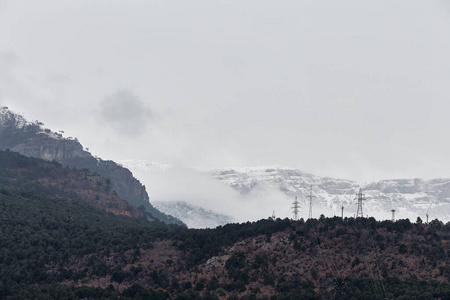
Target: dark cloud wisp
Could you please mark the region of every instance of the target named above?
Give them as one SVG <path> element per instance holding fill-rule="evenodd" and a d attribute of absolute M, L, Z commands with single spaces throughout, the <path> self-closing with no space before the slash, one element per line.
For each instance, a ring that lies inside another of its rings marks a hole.
<path fill-rule="evenodd" d="M 105 97 L 104 101 L 101 102 L 100 116 L 102 121 L 123 135 L 134 136 L 140 135 L 145 131 L 148 124 L 153 118 L 154 115 L 150 108 L 147 107 L 145 103 L 140 100 L 133 92 L 127 89 L 123 89 Z"/>

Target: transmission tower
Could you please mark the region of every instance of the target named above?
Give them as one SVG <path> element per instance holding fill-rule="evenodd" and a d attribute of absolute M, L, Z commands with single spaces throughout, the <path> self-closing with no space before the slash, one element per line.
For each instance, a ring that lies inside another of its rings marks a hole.
<path fill-rule="evenodd" d="M 392 214 L 392 222 L 395 222 L 395 209 L 393 209 L 391 210 Z"/>
<path fill-rule="evenodd" d="M 365 196 L 366 195 L 362 194 L 362 190 L 361 187 L 357 195 L 356 196 L 358 197 L 354 199 L 358 201 L 357 213 L 356 214 L 356 218 L 361 217 L 363 217 L 363 210 L 362 208 L 363 204 L 363 200 L 367 200 L 364 198 Z"/>
<path fill-rule="evenodd" d="M 341 217 L 343 220 L 344 211 L 344 207 L 342 204 L 341 209 Z"/>
<path fill-rule="evenodd" d="M 311 184 L 310 191 L 310 195 L 309 195 L 305 197 L 309 198 L 309 217 L 307 218 L 312 219 L 312 199 L 317 197 L 315 196 L 313 196 L 312 193 L 312 186 Z"/>
<path fill-rule="evenodd" d="M 297 196 L 296 196 L 294 201 L 293 203 L 292 210 L 293 208 L 294 220 L 297 221 L 298 219 L 298 212 L 300 207 L 299 202 Z"/>
<path fill-rule="evenodd" d="M 426 220 L 427 218 L 426 224 L 428 224 L 428 221 L 429 215 L 427 210 L 426 216 Z"/>

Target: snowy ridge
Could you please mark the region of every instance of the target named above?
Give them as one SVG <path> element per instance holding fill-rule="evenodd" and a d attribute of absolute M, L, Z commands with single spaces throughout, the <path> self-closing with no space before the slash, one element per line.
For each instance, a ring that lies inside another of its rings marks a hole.
<path fill-rule="evenodd" d="M 13 126 L 19 129 L 22 129 L 27 126 L 32 125 L 39 125 L 37 121 L 33 122 L 31 122 L 27 121 L 24 117 L 9 110 L 8 107 L 4 106 L 0 108 L 0 126 L 6 126 L 4 125 Z"/>
<path fill-rule="evenodd" d="M 450 179 L 434 179 L 430 180 L 416 179 L 405 179 L 385 180 L 367 183 L 311 175 L 297 170 L 284 167 L 259 167 L 255 168 L 243 168 L 216 170 L 210 172 L 211 176 L 236 189 L 244 195 L 249 193 L 257 187 L 271 187 L 281 191 L 291 198 L 298 197 L 303 208 L 308 207 L 306 196 L 310 193 L 310 186 L 315 197 L 314 202 L 315 209 L 325 208 L 337 215 L 341 215 L 341 206 L 344 206 L 344 215 L 353 216 L 356 211 L 356 204 L 355 195 L 361 186 L 365 195 L 364 207 L 363 211 L 365 215 L 373 216 L 379 219 L 390 219 L 392 209 L 396 210 L 397 218 L 409 218 L 415 221 L 418 216 L 424 219 L 427 211 L 433 219 L 437 218 L 443 221 L 450 221 Z"/>
<path fill-rule="evenodd" d="M 233 221 L 230 217 L 207 210 L 198 206 L 192 205 L 187 203 L 183 201 L 174 201 L 172 202 L 152 202 L 155 207 L 159 210 L 167 214 L 169 214 L 179 219 L 185 223 L 189 228 L 214 228 L 220 225 L 224 225 Z"/>
<path fill-rule="evenodd" d="M 344 206 L 344 217 L 353 217 L 356 213 L 357 207 L 356 194 L 361 187 L 366 198 L 363 202 L 363 214 L 381 220 L 391 219 L 392 215 L 391 210 L 396 209 L 395 219 L 403 219 L 408 218 L 414 222 L 420 216 L 425 222 L 427 211 L 431 220 L 436 218 L 446 222 L 450 220 L 450 179 L 434 179 L 430 180 L 416 179 L 404 179 L 384 180 L 373 182 L 362 182 L 318 176 L 284 166 L 273 166 L 246 167 L 219 169 L 201 173 L 207 175 L 240 193 L 229 205 L 236 205 L 239 212 L 254 212 L 261 211 L 259 218 L 268 217 L 274 209 L 278 218 L 292 217 L 291 203 L 297 196 L 300 203 L 299 217 L 307 218 L 309 211 L 309 201 L 307 197 L 312 186 L 313 202 L 313 217 L 317 218 L 322 214 L 328 217 L 336 215 L 341 217 L 342 211 L 340 207 Z M 182 210 L 181 206 L 169 205 L 160 208 L 165 212 L 177 216 L 190 226 L 197 227 L 209 226 L 214 227 L 216 223 L 189 225 L 189 220 L 193 218 L 211 220 L 215 218 L 214 213 L 206 210 L 194 217 L 187 211 L 194 208 L 185 203 Z M 142 174 L 151 173 L 156 177 L 159 171 L 163 175 L 167 169 L 161 168 L 159 162 L 131 161 L 121 161 L 133 171 L 133 166 L 142 170 Z M 227 212 L 228 215 L 238 218 L 242 221 L 242 217 L 237 213 Z M 199 193 L 210 191 L 210 187 L 206 186 Z M 256 216 L 248 214 L 249 219 L 253 220 Z M 184 201 L 189 199 L 178 198 Z"/>
<path fill-rule="evenodd" d="M 172 167 L 168 164 L 159 162 L 155 162 L 143 160 L 121 160 L 117 161 L 120 165 L 133 170 L 137 171 L 148 172 L 153 170 L 156 171 L 166 171 Z"/>

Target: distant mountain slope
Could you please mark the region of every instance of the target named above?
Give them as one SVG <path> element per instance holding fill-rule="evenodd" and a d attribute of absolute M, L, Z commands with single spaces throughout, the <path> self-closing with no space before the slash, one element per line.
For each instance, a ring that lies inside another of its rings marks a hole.
<path fill-rule="evenodd" d="M 355 196 L 361 186 L 366 199 L 363 203 L 363 211 L 364 215 L 374 216 L 380 219 L 390 219 L 392 209 L 396 210 L 398 217 L 414 219 L 418 216 L 425 218 L 427 211 L 433 219 L 437 218 L 444 221 L 450 220 L 450 179 L 434 179 L 430 180 L 416 179 L 407 179 L 385 180 L 374 182 L 359 182 L 312 175 L 287 167 L 276 166 L 272 167 L 235 168 L 210 171 L 210 175 L 246 195 L 258 187 L 271 187 L 281 191 L 293 199 L 296 195 L 300 200 L 303 211 L 308 209 L 307 195 L 309 195 L 311 186 L 313 195 L 317 197 L 313 199 L 315 213 L 317 218 L 321 208 L 334 211 L 336 215 L 341 215 L 341 206 L 344 206 L 344 215 L 353 216 L 356 212 L 356 205 Z"/>
<path fill-rule="evenodd" d="M 214 228 L 220 225 L 224 225 L 233 221 L 231 217 L 221 214 L 193 205 L 187 203 L 183 201 L 174 201 L 170 202 L 153 202 L 153 205 L 158 209 L 163 212 L 171 215 L 179 219 L 185 223 L 189 228 Z"/>
<path fill-rule="evenodd" d="M 262 166 L 258 167 L 250 167 L 219 169 L 207 172 L 209 176 L 240 192 L 241 196 L 236 198 L 232 205 L 239 209 L 252 209 L 256 211 L 262 208 L 268 212 L 260 217 L 268 217 L 274 209 L 277 216 L 285 217 L 292 216 L 290 207 L 296 195 L 300 202 L 300 217 L 308 218 L 309 209 L 308 196 L 312 186 L 313 200 L 313 217 L 318 218 L 322 213 L 326 216 L 341 215 L 341 207 L 344 206 L 344 216 L 355 216 L 357 208 L 356 194 L 361 187 L 366 198 L 363 202 L 363 215 L 368 216 L 373 216 L 379 219 L 392 219 L 392 209 L 396 210 L 395 215 L 396 219 L 407 218 L 414 220 L 420 216 L 425 222 L 428 214 L 430 220 L 437 218 L 444 221 L 450 221 L 450 179 L 401 179 L 383 180 L 375 182 L 362 182 L 318 176 L 283 166 Z M 160 172 L 165 172 L 171 167 L 156 162 L 134 161 L 127 161 L 123 164 L 144 174 L 146 171 L 155 173 Z M 228 213 L 232 218 L 237 216 Z M 171 212 L 169 207 L 166 212 Z"/>
<path fill-rule="evenodd" d="M 199 173 L 193 170 L 186 171 L 184 168 L 179 170 L 168 164 L 141 160 L 125 160 L 117 162 L 128 168 L 144 182 L 160 182 L 159 191 L 156 191 L 152 203 L 158 210 L 171 215 L 181 220 L 190 228 L 212 228 L 232 222 L 237 220 L 221 210 L 218 202 L 222 199 L 216 195 L 211 195 L 211 189 L 203 179 L 202 177 L 207 178 L 209 182 L 215 182 L 217 186 L 222 187 L 220 183 L 217 183 L 207 175 Z M 179 190 L 185 188 L 186 193 L 175 193 L 161 198 L 161 190 L 164 190 L 163 194 L 170 193 L 170 190 Z M 207 209 L 198 204 L 198 202 L 209 205 Z M 203 175 L 200 177 L 194 177 L 197 175 Z M 194 195 L 189 193 L 195 191 Z M 238 196 L 238 194 L 234 192 L 234 195 Z M 225 189 L 230 190 L 229 188 L 225 187 Z"/>
<path fill-rule="evenodd" d="M 87 151 L 82 146 L 77 139 L 69 138 L 64 138 L 61 132 L 53 132 L 49 129 L 43 129 L 43 124 L 37 121 L 33 122 L 29 122 L 20 115 L 12 112 L 8 108 L 4 107 L 0 109 L 0 150 L 8 149 L 22 154 L 26 156 L 40 158 L 51 161 L 55 160 L 65 165 L 82 169 L 85 168 L 98 173 L 104 176 L 110 177 L 116 191 L 120 197 L 128 201 L 136 207 L 143 207 L 148 213 L 149 220 L 155 218 L 168 223 L 182 224 L 182 222 L 157 210 L 150 204 L 148 195 L 144 186 L 135 178 L 129 170 L 119 165 L 112 161 L 107 161 L 94 157 Z"/>

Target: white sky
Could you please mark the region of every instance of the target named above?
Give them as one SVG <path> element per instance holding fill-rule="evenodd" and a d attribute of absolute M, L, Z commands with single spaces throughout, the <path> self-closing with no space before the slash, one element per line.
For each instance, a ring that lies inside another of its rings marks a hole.
<path fill-rule="evenodd" d="M 281 164 L 318 175 L 360 180 L 419 177 L 450 177 L 450 2 L 433 0 L 365 1 L 358 0 L 212 1 L 169 1 L 62 0 L 46 1 L 0 1 L 0 104 L 5 105 L 33 120 L 37 119 L 53 130 L 64 130 L 67 136 L 75 136 L 94 154 L 106 159 L 141 159 L 204 169 L 221 167 Z"/>

